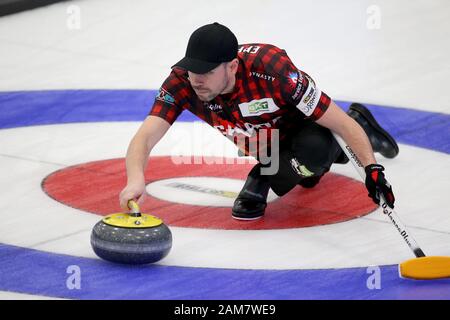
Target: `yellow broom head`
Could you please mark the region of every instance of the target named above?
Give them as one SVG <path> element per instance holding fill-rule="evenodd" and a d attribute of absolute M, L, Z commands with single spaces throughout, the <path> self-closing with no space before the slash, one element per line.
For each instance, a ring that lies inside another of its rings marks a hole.
<path fill-rule="evenodd" d="M 450 278 L 450 257 L 444 256 L 429 256 L 425 257 L 421 257 L 405 261 L 399 265 L 399 273 L 401 277 L 422 280 L 440 279 L 445 278 Z"/>

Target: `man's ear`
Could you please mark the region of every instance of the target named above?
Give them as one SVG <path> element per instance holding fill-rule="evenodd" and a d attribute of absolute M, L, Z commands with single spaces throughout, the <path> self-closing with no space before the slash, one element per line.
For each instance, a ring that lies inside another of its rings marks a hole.
<path fill-rule="evenodd" d="M 235 59 L 234 59 L 229 63 L 230 65 L 230 69 L 233 73 L 234 74 L 236 73 L 238 69 L 239 61 L 236 57 Z"/>

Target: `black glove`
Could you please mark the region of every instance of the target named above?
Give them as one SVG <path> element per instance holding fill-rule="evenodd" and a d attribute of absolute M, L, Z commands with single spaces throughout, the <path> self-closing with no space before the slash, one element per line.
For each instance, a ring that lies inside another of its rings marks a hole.
<path fill-rule="evenodd" d="M 380 204 L 380 193 L 383 195 L 386 202 L 389 207 L 394 208 L 395 197 L 392 191 L 392 187 L 386 180 L 383 172 L 384 168 L 382 165 L 376 164 L 371 164 L 365 167 L 366 176 L 365 183 L 367 189 L 369 193 L 368 196 L 373 199 L 376 204 Z"/>

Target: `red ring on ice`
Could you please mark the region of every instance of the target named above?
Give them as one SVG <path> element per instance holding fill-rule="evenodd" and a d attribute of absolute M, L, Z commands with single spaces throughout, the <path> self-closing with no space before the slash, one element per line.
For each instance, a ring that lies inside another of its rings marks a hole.
<path fill-rule="evenodd" d="M 342 222 L 363 216 L 373 211 L 378 207 L 367 197 L 367 192 L 363 183 L 341 175 L 327 173 L 315 188 L 311 189 L 296 187 L 286 195 L 268 204 L 264 218 L 256 221 L 237 221 L 231 218 L 231 207 L 215 207 L 180 204 L 155 198 L 150 196 L 141 208 L 142 211 L 162 218 L 167 225 L 180 227 L 239 230 L 244 229 L 276 229 L 308 227 Z M 55 200 L 72 207 L 100 215 L 105 215 L 121 211 L 118 201 L 118 195 L 126 183 L 125 163 L 124 159 L 111 159 L 80 164 L 57 171 L 46 177 L 42 183 L 43 190 Z M 169 156 L 151 157 L 146 174 L 146 184 L 157 180 L 181 177 L 221 177 L 245 180 L 253 164 L 174 164 Z M 208 158 L 208 163 L 213 163 L 215 158 Z"/>

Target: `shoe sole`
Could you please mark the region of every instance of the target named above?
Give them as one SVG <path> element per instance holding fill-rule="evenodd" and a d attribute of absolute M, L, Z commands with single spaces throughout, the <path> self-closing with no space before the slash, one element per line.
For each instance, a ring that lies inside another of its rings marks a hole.
<path fill-rule="evenodd" d="M 395 155 L 393 157 L 385 156 L 385 157 L 389 158 L 393 158 L 398 155 L 399 151 L 399 148 L 396 142 L 389 133 L 384 130 L 378 123 L 372 115 L 370 111 L 364 106 L 360 104 L 355 105 L 357 106 L 350 106 L 349 110 L 351 110 L 355 112 L 358 112 L 361 116 L 365 118 L 365 120 L 371 124 L 377 132 L 386 138 L 393 147 L 395 151 Z"/>
<path fill-rule="evenodd" d="M 257 220 L 263 218 L 263 215 L 251 218 L 248 218 L 238 217 L 234 215 L 234 211 L 232 214 L 232 218 L 236 220 L 244 221 L 248 221 Z"/>

